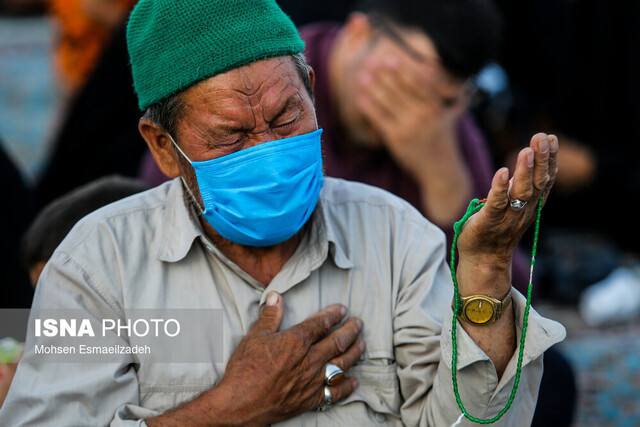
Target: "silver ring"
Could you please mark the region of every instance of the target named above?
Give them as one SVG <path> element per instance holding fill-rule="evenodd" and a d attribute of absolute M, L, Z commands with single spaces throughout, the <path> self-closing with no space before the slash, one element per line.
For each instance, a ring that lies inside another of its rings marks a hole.
<path fill-rule="evenodd" d="M 325 370 L 325 384 L 329 386 L 333 386 L 338 385 L 344 381 L 345 377 L 344 373 L 342 369 L 336 365 L 332 363 L 327 363 Z"/>
<path fill-rule="evenodd" d="M 522 211 L 525 207 L 527 203 L 527 201 L 523 201 L 519 199 L 512 199 L 510 196 L 510 190 L 511 188 L 509 187 L 507 194 L 508 199 L 511 209 L 517 212 Z"/>
<path fill-rule="evenodd" d="M 316 411 L 323 412 L 328 410 L 332 407 L 333 401 L 333 397 L 331 391 L 328 386 L 324 386 L 324 399 L 323 401 L 317 409 L 316 407 Z"/>

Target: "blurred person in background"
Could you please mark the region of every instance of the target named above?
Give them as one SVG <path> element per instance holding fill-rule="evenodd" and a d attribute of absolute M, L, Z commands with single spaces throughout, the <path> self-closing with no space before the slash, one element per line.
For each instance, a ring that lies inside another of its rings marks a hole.
<path fill-rule="evenodd" d="M 113 28 L 120 23 L 123 18 L 138 0 L 49 0 L 51 13 L 59 28 L 55 52 L 56 64 L 63 90 L 70 95 L 74 94 L 84 85 L 99 59 L 104 48 L 109 42 Z"/>
<path fill-rule="evenodd" d="M 370 183 L 393 192 L 409 201 L 443 229 L 459 218 L 471 197 L 485 193 L 490 184 L 491 167 L 486 146 L 478 129 L 466 113 L 473 87 L 472 76 L 497 54 L 500 37 L 500 19 L 488 1 L 480 0 L 458 2 L 454 5 L 444 1 L 408 1 L 401 4 L 383 0 L 361 1 L 356 13 L 351 14 L 344 25 L 336 23 L 319 23 L 299 28 L 306 45 L 305 53 L 317 74 L 316 98 L 320 123 L 326 128 L 324 139 L 328 174 Z"/>
<path fill-rule="evenodd" d="M 43 207 L 55 199 L 77 188 L 101 177 L 111 175 L 134 177 L 138 175 L 141 159 L 147 147 L 138 131 L 139 111 L 133 86 L 126 45 L 126 23 L 124 19 L 114 31 L 111 41 L 102 54 L 98 63 L 85 84 L 69 105 L 53 142 L 50 157 L 42 173 L 38 178 L 35 189 L 38 208 Z"/>
<path fill-rule="evenodd" d="M 57 247 L 77 222 L 85 216 L 94 211 L 113 202 L 148 189 L 145 183 L 136 179 L 118 176 L 107 176 L 84 185 L 54 200 L 41 210 L 23 235 L 20 250 L 22 262 L 29 271 L 31 285 L 35 288 L 39 277 L 45 265 Z"/>
<path fill-rule="evenodd" d="M 138 171 L 140 160 L 145 148 L 137 130 L 138 113 L 126 51 L 125 31 L 127 14 L 137 1 L 133 0 L 51 0 L 54 13 L 59 12 L 62 29 L 61 44 L 58 51 L 58 63 L 63 58 L 72 70 L 69 80 L 75 95 L 68 99 L 50 143 L 51 149 L 42 171 L 36 179 L 35 191 L 36 207 L 41 209 L 53 200 L 81 186 L 101 177 L 112 175 L 135 177 Z M 71 29 L 68 35 L 64 36 L 67 20 Z M 75 37 L 79 37 L 82 41 L 75 43 Z M 94 35 L 85 37 L 85 31 Z M 87 159 L 99 159 L 99 161 L 87 161 Z"/>

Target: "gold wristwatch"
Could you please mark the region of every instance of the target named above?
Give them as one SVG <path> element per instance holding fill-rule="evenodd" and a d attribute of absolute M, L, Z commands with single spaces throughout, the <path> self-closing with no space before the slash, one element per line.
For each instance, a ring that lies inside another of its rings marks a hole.
<path fill-rule="evenodd" d="M 458 311 L 456 314 L 460 319 L 474 325 L 488 325 L 494 323 L 499 319 L 509 306 L 511 302 L 511 290 L 502 301 L 486 295 L 473 295 L 459 298 Z M 455 299 L 452 305 L 455 312 Z"/>

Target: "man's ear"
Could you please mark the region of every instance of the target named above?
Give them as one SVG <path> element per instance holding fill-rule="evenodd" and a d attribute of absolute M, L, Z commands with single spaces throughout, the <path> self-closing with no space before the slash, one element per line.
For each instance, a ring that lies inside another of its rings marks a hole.
<path fill-rule="evenodd" d="M 315 81 L 316 77 L 315 76 L 315 72 L 311 66 L 308 66 L 309 77 L 312 89 L 315 89 Z"/>
<path fill-rule="evenodd" d="M 374 33 L 374 29 L 367 15 L 361 12 L 353 12 L 348 17 L 344 26 L 343 32 L 347 46 L 351 48 L 355 48 L 362 45 L 364 43 L 368 43 L 371 39 Z"/>
<path fill-rule="evenodd" d="M 308 65 L 307 67 L 308 69 L 309 79 L 311 86 L 311 92 L 312 92 L 311 96 L 313 101 L 315 102 L 315 81 L 316 77 L 315 76 L 315 72 L 312 67 Z"/>
<path fill-rule="evenodd" d="M 138 129 L 145 140 L 156 163 L 163 174 L 170 178 L 175 178 L 181 175 L 176 152 L 170 139 L 167 133 L 155 123 L 145 118 L 140 118 Z"/>

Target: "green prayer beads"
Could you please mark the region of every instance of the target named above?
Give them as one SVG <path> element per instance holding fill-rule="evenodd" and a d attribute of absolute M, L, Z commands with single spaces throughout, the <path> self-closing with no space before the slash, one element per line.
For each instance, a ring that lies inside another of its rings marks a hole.
<path fill-rule="evenodd" d="M 456 343 L 457 315 L 453 316 L 451 333 L 452 337 L 452 376 L 453 388 L 457 403 L 464 417 L 474 422 L 481 424 L 490 424 L 496 422 L 508 411 L 512 404 L 515 397 L 520 380 L 529 313 L 531 304 L 533 273 L 537 248 L 542 207 L 542 197 L 538 202 L 532 249 L 530 274 L 525 307 L 523 318 L 521 338 L 514 384 L 508 401 L 504 408 L 495 416 L 489 419 L 483 419 L 477 418 L 469 414 L 462 403 L 458 388 L 457 379 L 457 347 Z M 454 235 L 451 250 L 451 274 L 454 287 L 454 300 L 455 302 L 454 313 L 457 313 L 459 309 L 459 302 L 458 283 L 455 271 L 455 251 L 459 235 L 469 218 L 483 207 L 485 203 L 474 198 L 470 203 L 465 214 L 462 219 L 454 224 Z"/>

